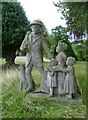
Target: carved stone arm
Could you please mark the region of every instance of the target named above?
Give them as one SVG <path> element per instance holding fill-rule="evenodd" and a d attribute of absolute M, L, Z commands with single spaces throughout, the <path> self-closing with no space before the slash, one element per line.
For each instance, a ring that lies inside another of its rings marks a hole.
<path fill-rule="evenodd" d="M 44 50 L 48 56 L 49 59 L 53 58 L 53 56 L 50 51 L 49 46 L 48 46 L 45 38 L 43 36 L 42 40 L 43 39 L 42 45 L 44 49 Z"/>
<path fill-rule="evenodd" d="M 48 67 L 48 71 L 61 71 L 59 67 L 60 66 L 55 66 L 51 67 Z"/>

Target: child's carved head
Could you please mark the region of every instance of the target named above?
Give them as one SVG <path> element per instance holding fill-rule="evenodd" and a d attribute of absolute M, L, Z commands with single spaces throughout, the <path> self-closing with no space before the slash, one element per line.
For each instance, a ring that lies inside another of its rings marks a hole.
<path fill-rule="evenodd" d="M 54 59 L 52 59 L 49 63 L 49 67 L 50 67 L 58 65 L 58 62 Z"/>
<path fill-rule="evenodd" d="M 72 65 L 76 63 L 76 59 L 73 57 L 68 57 L 66 61 L 66 65 Z"/>

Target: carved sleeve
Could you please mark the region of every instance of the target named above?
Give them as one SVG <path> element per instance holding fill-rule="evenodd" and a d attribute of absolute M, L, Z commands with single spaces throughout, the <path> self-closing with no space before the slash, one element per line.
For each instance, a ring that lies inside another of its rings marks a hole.
<path fill-rule="evenodd" d="M 59 69 L 63 72 L 67 72 L 65 73 L 69 72 L 73 73 L 73 67 L 68 67 L 66 68 L 61 68 Z"/>
<path fill-rule="evenodd" d="M 54 74 L 54 72 L 52 71 L 48 73 L 51 75 L 49 76 L 53 76 Z"/>
<path fill-rule="evenodd" d="M 53 57 L 50 51 L 46 41 L 47 40 L 43 39 L 42 45 L 44 49 L 44 50 L 48 56 L 50 60 L 52 57 L 53 59 Z"/>
<path fill-rule="evenodd" d="M 61 71 L 59 67 L 60 66 L 52 66 L 54 67 L 49 67 L 48 70 L 51 71 Z"/>
<path fill-rule="evenodd" d="M 31 35 L 29 30 L 26 34 L 24 39 L 20 47 L 20 51 L 21 49 L 22 51 L 26 49 L 26 51 L 29 47 L 31 42 L 30 43 L 31 39 L 30 41 L 31 38 L 30 37 Z"/>

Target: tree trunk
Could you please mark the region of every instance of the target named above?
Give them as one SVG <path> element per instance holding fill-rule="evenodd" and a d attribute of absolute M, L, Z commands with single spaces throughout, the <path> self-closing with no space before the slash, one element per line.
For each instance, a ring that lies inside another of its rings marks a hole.
<path fill-rule="evenodd" d="M 3 56 L 6 60 L 6 64 L 9 66 L 10 65 L 11 66 L 15 64 L 14 62 L 15 56 L 16 58 L 15 51 L 16 53 L 16 48 L 12 47 L 13 46 L 9 46 L 2 49 L 2 58 Z"/>

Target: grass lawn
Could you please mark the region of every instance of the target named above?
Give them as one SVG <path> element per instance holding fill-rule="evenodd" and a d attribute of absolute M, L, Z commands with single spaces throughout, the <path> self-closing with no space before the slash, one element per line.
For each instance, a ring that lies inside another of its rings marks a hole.
<path fill-rule="evenodd" d="M 86 102 L 85 98 L 86 99 L 86 64 L 85 62 L 77 62 L 75 65 L 75 70 L 77 79 L 80 86 L 83 90 L 83 94 L 82 97 L 84 101 L 84 105 L 76 104 L 62 103 L 64 102 L 56 99 L 54 100 L 51 99 L 51 100 L 47 98 L 34 98 L 29 96 L 29 94 L 26 94 L 22 92 L 19 92 L 19 85 L 18 74 L 18 70 L 16 69 L 9 70 L 5 72 L 0 72 L 0 76 L 2 76 L 2 101 L 1 100 L 0 103 L 2 102 L 2 106 L 1 107 L 2 112 L 1 114 L 3 118 L 85 118 L 86 114 L 86 108 L 85 106 Z M 32 76 L 33 74 L 33 79 L 35 80 L 36 84 L 36 86 L 39 86 L 41 77 L 38 71 L 35 70 L 37 69 L 33 69 Z M 1 78 L 0 81 L 1 83 Z"/>

